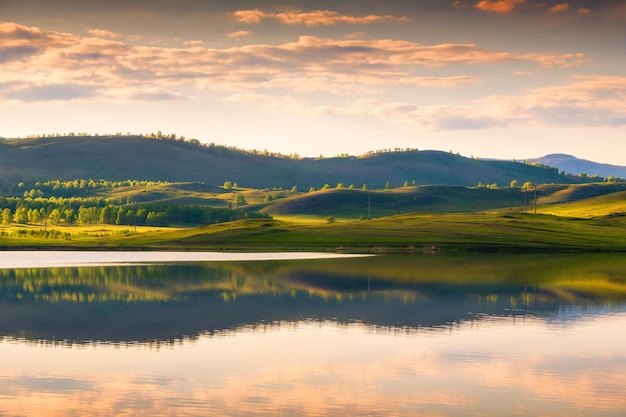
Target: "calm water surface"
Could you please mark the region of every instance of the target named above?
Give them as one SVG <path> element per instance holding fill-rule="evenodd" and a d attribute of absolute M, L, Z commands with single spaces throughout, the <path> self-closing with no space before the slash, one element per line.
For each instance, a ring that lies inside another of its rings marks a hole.
<path fill-rule="evenodd" d="M 207 262 L 207 258 L 177 260 L 164 253 L 157 261 L 127 259 L 89 264 L 89 259 L 50 265 L 14 265 L 0 256 L 0 416 L 220 415 L 229 416 L 267 415 L 526 416 L 626 416 L 626 258 L 622 255 L 548 256 L 526 255 L 434 256 L 416 255 L 329 259 Z M 26 258 L 41 260 L 50 254 L 21 253 Z"/>

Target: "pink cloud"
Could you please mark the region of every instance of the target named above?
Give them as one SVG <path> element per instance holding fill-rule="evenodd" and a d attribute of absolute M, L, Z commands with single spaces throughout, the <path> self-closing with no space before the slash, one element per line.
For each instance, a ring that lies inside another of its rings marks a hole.
<path fill-rule="evenodd" d="M 245 31 L 241 30 L 243 31 L 232 32 L 227 34 L 227 37 L 233 39 L 237 39 L 249 36 L 253 34 L 253 32 L 249 31 Z"/>
<path fill-rule="evenodd" d="M 33 84 L 50 97 L 57 89 L 41 89 L 47 85 L 63 85 L 68 92 L 70 85 L 90 87 L 79 94 L 63 95 L 70 99 L 87 97 L 86 92 L 105 100 L 146 99 L 169 99 L 182 97 L 182 88 L 231 92 L 255 92 L 280 89 L 300 94 L 322 91 L 334 95 L 381 94 L 389 86 L 404 86 L 438 88 L 458 88 L 481 82 L 479 78 L 461 73 L 440 77 L 423 75 L 423 68 L 463 64 L 486 64 L 525 61 L 556 67 L 578 65 L 585 57 L 581 54 L 516 54 L 479 48 L 473 44 L 446 44 L 426 45 L 407 41 L 387 39 L 372 40 L 352 39 L 335 40 L 303 35 L 295 41 L 281 44 L 252 44 L 227 48 L 208 48 L 198 41 L 181 48 L 137 45 L 96 37 L 81 37 L 77 35 L 4 24 L 0 26 L 0 84 L 6 85 L 4 95 L 19 101 L 19 92 Z"/>
<path fill-rule="evenodd" d="M 553 13 L 562 12 L 566 11 L 570 9 L 570 5 L 567 3 L 560 3 L 550 8 L 549 11 Z"/>
<path fill-rule="evenodd" d="M 117 39 L 121 37 L 121 35 L 107 30 L 97 29 L 89 29 L 88 32 L 93 35 L 98 37 L 105 38 Z"/>
<path fill-rule="evenodd" d="M 478 9 L 482 11 L 486 11 L 498 13 L 509 13 L 513 11 L 517 5 L 522 4 L 526 1 L 524 0 L 481 0 L 474 6 Z"/>
<path fill-rule="evenodd" d="M 493 96 L 482 99 L 476 103 L 477 107 L 499 119 L 516 120 L 523 123 L 530 123 L 559 126 L 606 127 L 613 127 L 626 126 L 626 77 L 589 75 L 591 76 L 577 76 L 573 82 L 563 85 L 538 88 L 526 95 L 520 96 Z"/>
<path fill-rule="evenodd" d="M 407 17 L 395 17 L 391 15 L 368 15 L 360 17 L 342 15 L 334 11 L 324 10 L 318 10 L 307 12 L 303 12 L 295 10 L 291 10 L 279 13 L 267 13 L 256 9 L 254 10 L 246 10 L 236 11 L 232 13 L 238 21 L 245 23 L 259 23 L 261 20 L 270 19 L 276 20 L 284 24 L 293 25 L 317 26 L 322 25 L 329 26 L 343 23 L 348 24 L 369 24 L 381 21 L 406 21 Z"/>

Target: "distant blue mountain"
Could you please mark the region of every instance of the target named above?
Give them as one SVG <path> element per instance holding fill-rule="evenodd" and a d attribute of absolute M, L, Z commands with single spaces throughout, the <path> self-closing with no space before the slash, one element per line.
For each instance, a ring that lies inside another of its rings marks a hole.
<path fill-rule="evenodd" d="M 626 178 L 626 166 L 619 166 L 599 163 L 587 160 L 577 158 L 571 155 L 563 154 L 552 154 L 534 159 L 530 159 L 527 161 L 539 163 L 557 168 L 569 174 L 577 175 L 584 172 L 590 176 L 597 174 L 598 175 L 606 178 L 612 176 L 620 178 Z"/>

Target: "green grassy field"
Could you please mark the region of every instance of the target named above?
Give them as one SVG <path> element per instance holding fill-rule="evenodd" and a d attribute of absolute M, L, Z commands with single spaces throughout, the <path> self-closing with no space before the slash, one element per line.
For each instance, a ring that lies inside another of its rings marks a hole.
<path fill-rule="evenodd" d="M 457 251 L 461 250 L 480 251 L 626 251 L 626 222 L 625 218 L 577 219 L 546 215 L 483 213 L 464 214 L 413 214 L 392 216 L 366 221 L 338 221 L 333 224 L 263 219 L 242 220 L 197 228 L 147 228 L 111 230 L 85 229 L 61 230 L 62 234 L 57 238 L 47 236 L 33 228 L 33 233 L 20 236 L 2 236 L 0 244 L 3 248 L 48 248 L 52 247 L 126 249 L 230 250 L 272 251 L 277 250 L 310 250 L 360 252 L 372 253 L 390 251 Z"/>
<path fill-rule="evenodd" d="M 537 187 L 537 214 L 534 208 L 534 190 L 526 192 L 518 188 L 491 188 L 432 186 L 412 186 L 393 189 L 369 191 L 359 189 L 337 188 L 304 193 L 290 190 L 236 188 L 227 190 L 198 183 L 164 183 L 145 187 L 133 186 L 114 189 L 106 196 L 142 202 L 174 202 L 192 201 L 196 204 L 221 207 L 230 205 L 240 193 L 246 200 L 242 207 L 253 207 L 270 214 L 272 218 L 248 219 L 196 227 L 158 227 L 110 225 L 73 226 L 36 224 L 30 225 L 9 224 L 0 227 L 0 248 L 172 249 L 177 250 L 251 250 L 255 251 L 306 250 L 365 252 L 412 251 L 626 251 L 626 193 L 624 184 L 546 185 Z M 373 219 L 366 221 L 369 210 Z"/>

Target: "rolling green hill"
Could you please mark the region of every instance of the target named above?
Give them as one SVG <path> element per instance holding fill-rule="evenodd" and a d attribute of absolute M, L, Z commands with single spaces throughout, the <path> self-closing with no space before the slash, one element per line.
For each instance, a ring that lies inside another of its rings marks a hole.
<path fill-rule="evenodd" d="M 376 217 L 405 213 L 419 212 L 424 213 L 449 213 L 474 212 L 507 207 L 524 206 L 524 196 L 520 189 L 503 188 L 499 189 L 473 188 L 454 186 L 411 186 L 390 190 L 379 190 L 370 192 L 358 189 L 330 189 L 308 194 L 301 194 L 277 201 L 262 210 L 273 216 L 295 215 L 316 216 L 335 216 L 345 218 Z"/>
<path fill-rule="evenodd" d="M 399 187 L 407 181 L 418 185 L 433 184 L 455 186 L 473 186 L 479 183 L 508 186 L 511 181 L 539 183 L 582 183 L 579 177 L 559 175 L 556 169 L 514 162 L 472 159 L 446 152 L 432 151 L 407 151 L 376 153 L 361 157 L 309 158 L 295 158 L 250 152 L 213 145 L 205 145 L 170 139 L 150 139 L 137 136 L 73 137 L 75 136 L 0 141 L 0 180 L 11 182 L 56 179 L 70 180 L 76 178 L 118 180 L 133 179 L 178 182 L 201 182 L 211 185 L 221 185 L 226 181 L 237 182 L 241 187 L 258 188 L 278 188 L 291 189 L 294 185 L 303 192 L 311 187 L 318 189 L 328 183 L 331 188 L 342 182 L 347 188 L 351 184 L 359 188 L 366 183 L 370 189 L 383 188 L 388 182 L 391 187 Z"/>
<path fill-rule="evenodd" d="M 541 205 L 537 211 L 540 213 L 580 218 L 626 216 L 626 191 L 620 191 L 578 200 L 574 200 L 564 203 L 557 204 Z"/>

